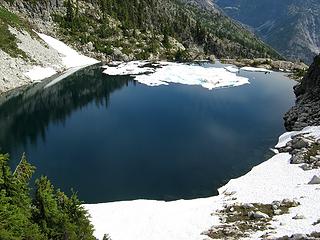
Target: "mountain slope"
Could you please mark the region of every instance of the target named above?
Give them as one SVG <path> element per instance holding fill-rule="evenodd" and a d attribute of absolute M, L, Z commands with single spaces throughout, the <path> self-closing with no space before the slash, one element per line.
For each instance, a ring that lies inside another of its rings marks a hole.
<path fill-rule="evenodd" d="M 109 55 L 113 59 L 131 60 L 136 59 L 173 59 L 180 60 L 184 58 L 191 59 L 207 57 L 211 55 L 218 57 L 245 57 L 249 58 L 260 57 L 280 58 L 279 54 L 269 47 L 240 25 L 235 23 L 216 9 L 209 9 L 204 6 L 200 8 L 188 0 L 188 4 L 177 0 L 77 0 L 48 0 L 44 1 L 36 0 L 31 1 L 23 0 L 7 0 L 9 8 L 16 10 L 25 15 L 34 22 L 39 23 L 41 28 L 46 31 L 51 30 L 50 34 L 55 34 L 89 55 L 94 54 L 103 60 L 107 60 Z"/>
<path fill-rule="evenodd" d="M 228 15 L 246 25 L 254 31 L 265 41 L 272 46 L 289 59 L 301 59 L 308 63 L 311 63 L 314 56 L 320 52 L 320 2 L 316 0 L 263 0 L 259 1 L 251 0 L 215 0 L 215 3 L 221 7 Z"/>

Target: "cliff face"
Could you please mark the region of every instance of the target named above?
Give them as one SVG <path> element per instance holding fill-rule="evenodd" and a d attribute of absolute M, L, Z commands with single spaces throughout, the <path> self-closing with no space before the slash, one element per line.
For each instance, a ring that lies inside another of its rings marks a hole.
<path fill-rule="evenodd" d="M 314 61 L 311 65 L 307 73 L 300 84 L 296 85 L 294 88 L 295 93 L 297 97 L 296 105 L 284 116 L 285 124 L 286 129 L 290 131 L 295 130 L 300 130 L 304 127 L 312 125 L 320 125 L 320 54 L 314 58 Z"/>

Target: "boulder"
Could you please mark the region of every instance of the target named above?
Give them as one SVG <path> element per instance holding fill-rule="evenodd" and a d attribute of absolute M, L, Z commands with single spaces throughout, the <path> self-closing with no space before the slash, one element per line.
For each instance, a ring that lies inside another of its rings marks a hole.
<path fill-rule="evenodd" d="M 304 156 L 301 154 L 297 154 L 295 155 L 294 155 L 291 157 L 290 162 L 292 164 L 300 164 L 305 162 Z"/>
<path fill-rule="evenodd" d="M 294 143 L 292 144 L 292 148 L 295 149 L 300 149 L 308 147 L 309 144 L 308 141 L 302 138 L 300 139 Z"/>
<path fill-rule="evenodd" d="M 305 219 L 305 216 L 301 214 L 297 214 L 291 219 L 298 220 Z"/>
<path fill-rule="evenodd" d="M 314 175 L 310 182 L 307 184 L 320 184 L 320 177 L 319 177 L 315 175 Z"/>
<path fill-rule="evenodd" d="M 305 171 L 312 170 L 313 169 L 311 165 L 307 164 L 305 164 L 300 167 Z"/>
<path fill-rule="evenodd" d="M 248 216 L 252 219 L 262 219 L 269 218 L 269 217 L 268 215 L 264 213 L 259 211 L 255 212 L 252 211 L 248 213 Z"/>

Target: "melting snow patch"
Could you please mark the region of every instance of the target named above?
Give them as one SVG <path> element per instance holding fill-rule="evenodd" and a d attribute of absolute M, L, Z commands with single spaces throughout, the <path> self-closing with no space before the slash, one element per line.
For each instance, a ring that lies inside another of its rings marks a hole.
<path fill-rule="evenodd" d="M 238 73 L 239 72 L 239 68 L 232 66 L 226 66 L 225 69 L 230 72 L 233 73 Z"/>
<path fill-rule="evenodd" d="M 273 71 L 263 68 L 248 67 L 242 67 L 241 70 L 252 72 L 265 72 L 270 73 Z"/>
<path fill-rule="evenodd" d="M 95 59 L 87 57 L 88 56 L 81 55 L 76 51 L 68 46 L 64 43 L 52 37 L 39 33 L 36 32 L 39 37 L 44 41 L 51 47 L 63 55 L 62 60 L 64 65 L 68 68 L 83 66 L 86 66 L 95 64 L 99 62 Z"/>
<path fill-rule="evenodd" d="M 102 67 L 106 69 L 102 72 L 108 75 L 135 75 L 142 74 L 151 73 L 155 72 L 155 68 L 147 67 L 148 62 L 144 61 L 132 61 L 130 62 L 125 63 L 113 62 L 109 65 L 111 66 L 104 66 Z"/>
<path fill-rule="evenodd" d="M 32 69 L 25 73 L 24 74 L 32 80 L 35 81 L 39 81 L 46 78 L 50 77 L 57 73 L 53 68 L 49 67 L 46 67 L 36 66 L 32 68 Z"/>
<path fill-rule="evenodd" d="M 188 85 L 199 85 L 210 90 L 217 88 L 232 87 L 249 84 L 248 78 L 237 76 L 235 73 L 223 68 L 209 67 L 203 67 L 198 65 L 164 62 L 154 64 L 143 61 L 135 61 L 133 62 L 123 63 L 117 66 L 104 66 L 104 73 L 110 75 L 129 75 L 134 77 L 136 81 L 149 86 L 167 85 L 170 83 L 176 83 Z"/>

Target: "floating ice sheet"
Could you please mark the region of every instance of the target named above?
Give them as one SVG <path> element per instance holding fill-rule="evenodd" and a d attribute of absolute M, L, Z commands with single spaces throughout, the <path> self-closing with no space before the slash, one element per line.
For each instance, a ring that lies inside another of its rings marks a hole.
<path fill-rule="evenodd" d="M 264 68 L 247 67 L 242 67 L 241 70 L 252 72 L 264 72 L 271 73 L 272 71 L 268 69 Z"/>
<path fill-rule="evenodd" d="M 116 66 L 114 64 L 110 66 L 104 66 L 104 73 L 110 75 L 129 75 L 134 77 L 136 81 L 149 86 L 167 85 L 170 83 L 176 83 L 188 85 L 199 85 L 210 90 L 217 88 L 232 87 L 249 84 L 248 78 L 238 76 L 235 73 L 223 68 L 211 67 L 205 67 L 197 65 L 167 62 L 153 63 L 142 61 L 133 61 L 135 62 L 122 63 Z"/>

